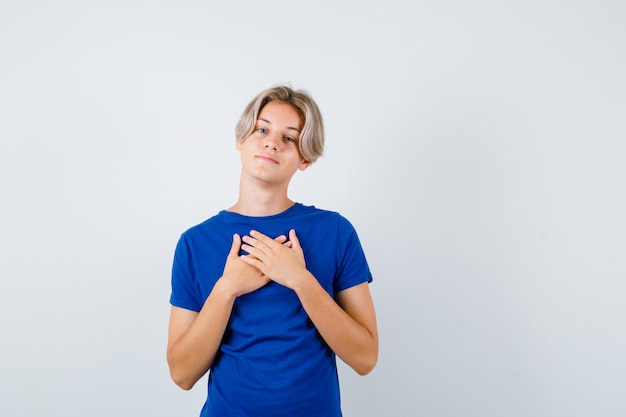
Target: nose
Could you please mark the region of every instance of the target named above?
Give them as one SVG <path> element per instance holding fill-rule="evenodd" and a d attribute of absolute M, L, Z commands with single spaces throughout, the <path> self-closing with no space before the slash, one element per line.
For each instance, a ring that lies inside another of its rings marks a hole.
<path fill-rule="evenodd" d="M 266 136 L 265 143 L 265 148 L 267 149 L 271 149 L 275 151 L 277 151 L 280 149 L 281 139 L 280 135 L 275 133 L 271 133 Z"/>

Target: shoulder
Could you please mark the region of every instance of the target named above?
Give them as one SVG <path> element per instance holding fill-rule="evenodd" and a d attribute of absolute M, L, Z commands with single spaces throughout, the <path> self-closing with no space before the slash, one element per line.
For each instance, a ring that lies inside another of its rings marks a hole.
<path fill-rule="evenodd" d="M 223 212 L 220 212 L 205 220 L 186 229 L 181 235 L 182 238 L 191 238 L 208 233 L 220 227 L 220 225 L 224 223 L 225 219 L 224 220 Z"/>
<path fill-rule="evenodd" d="M 298 209 L 295 214 L 300 215 L 307 216 L 314 216 L 320 219 L 324 220 L 342 222 L 349 223 L 349 221 L 341 214 L 337 211 L 319 208 L 315 206 L 311 205 L 309 206 L 298 203 Z"/>
<path fill-rule="evenodd" d="M 187 251 L 192 252 L 199 247 L 211 247 L 214 245 L 221 247 L 224 241 L 229 241 L 228 228 L 221 212 L 197 224 L 190 227 L 182 232 L 179 236 L 177 246 L 177 251 L 183 252 Z"/>
<path fill-rule="evenodd" d="M 329 231 L 334 230 L 339 236 L 352 234 L 356 232 L 352 223 L 343 215 L 340 212 L 332 210 L 318 208 L 314 206 L 299 205 L 298 215 L 309 224 L 314 225 L 318 231 L 324 230 Z"/>

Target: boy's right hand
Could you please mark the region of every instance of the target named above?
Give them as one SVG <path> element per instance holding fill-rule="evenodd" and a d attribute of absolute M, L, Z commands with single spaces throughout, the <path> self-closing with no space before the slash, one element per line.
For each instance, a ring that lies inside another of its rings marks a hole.
<path fill-rule="evenodd" d="M 270 279 L 266 276 L 257 268 L 249 265 L 240 259 L 239 253 L 241 248 L 242 241 L 240 235 L 234 233 L 231 247 L 226 262 L 222 276 L 220 280 L 227 291 L 235 297 L 247 294 L 260 288 L 270 282 Z M 274 239 L 284 245 L 288 237 L 282 235 Z"/>

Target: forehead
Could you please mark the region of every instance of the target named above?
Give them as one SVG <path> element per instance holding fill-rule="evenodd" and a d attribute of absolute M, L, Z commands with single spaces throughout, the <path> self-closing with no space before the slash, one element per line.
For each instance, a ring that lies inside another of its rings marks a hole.
<path fill-rule="evenodd" d="M 259 111 L 258 119 L 262 119 L 273 124 L 281 124 L 299 129 L 302 127 L 302 119 L 297 109 L 290 104 L 274 101 L 270 101 Z"/>

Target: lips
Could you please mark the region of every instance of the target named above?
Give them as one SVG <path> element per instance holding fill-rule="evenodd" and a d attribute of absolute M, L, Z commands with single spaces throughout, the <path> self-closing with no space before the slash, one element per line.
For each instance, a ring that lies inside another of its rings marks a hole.
<path fill-rule="evenodd" d="M 257 155 L 256 157 L 260 159 L 271 163 L 278 164 L 278 161 L 273 157 L 269 155 Z"/>

